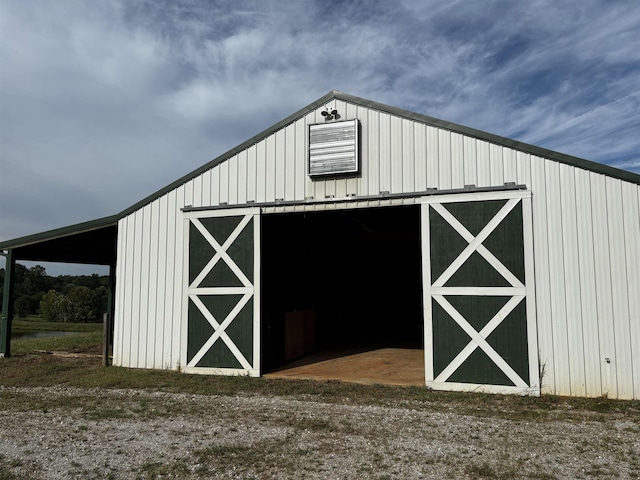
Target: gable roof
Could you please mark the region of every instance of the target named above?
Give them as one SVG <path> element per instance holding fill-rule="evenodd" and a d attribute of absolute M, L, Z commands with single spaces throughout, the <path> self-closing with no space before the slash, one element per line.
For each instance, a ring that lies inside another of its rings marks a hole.
<path fill-rule="evenodd" d="M 0 249 L 16 248 L 44 241 L 48 241 L 66 236 L 83 233 L 90 229 L 102 228 L 116 225 L 118 220 L 136 211 L 212 168 L 262 140 L 314 110 L 334 100 L 338 100 L 372 109 L 489 142 L 569 165 L 640 185 L 640 175 L 599 163 L 572 156 L 461 125 L 362 98 L 334 90 L 228 151 L 125 209 L 118 214 L 62 228 L 2 242 L 0 242 Z"/>

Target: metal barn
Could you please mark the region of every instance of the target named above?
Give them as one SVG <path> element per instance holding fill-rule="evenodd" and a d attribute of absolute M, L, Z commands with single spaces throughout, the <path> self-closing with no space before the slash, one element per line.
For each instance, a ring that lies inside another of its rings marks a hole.
<path fill-rule="evenodd" d="M 91 262 L 111 265 L 113 292 L 113 363 L 123 367 L 179 370 L 190 373 L 260 376 L 311 353 L 347 345 L 398 345 L 423 351 L 424 384 L 429 388 L 538 395 L 544 393 L 629 399 L 640 398 L 640 175 L 620 170 L 334 91 L 116 216 L 1 243 L 8 254 L 7 266 L 20 259 Z M 11 319 L 9 310 L 3 312 L 3 333 Z M 95 236 L 94 248 L 87 248 L 87 236 Z M 3 337 L 2 348 L 8 353 L 8 339 Z"/>

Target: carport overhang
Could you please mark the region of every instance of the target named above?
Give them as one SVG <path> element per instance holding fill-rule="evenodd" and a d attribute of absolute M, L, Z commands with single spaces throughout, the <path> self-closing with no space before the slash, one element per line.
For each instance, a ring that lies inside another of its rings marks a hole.
<path fill-rule="evenodd" d="M 0 357 L 10 357 L 11 326 L 13 317 L 13 298 L 15 274 L 15 265 L 17 261 L 36 261 L 80 264 L 103 265 L 110 267 L 109 295 L 107 318 L 112 319 L 113 299 L 113 291 L 115 284 L 115 267 L 117 248 L 117 224 L 119 216 L 115 215 L 11 240 L 0 242 L 0 254 L 6 257 L 4 285 L 4 297 L 0 330 Z"/>

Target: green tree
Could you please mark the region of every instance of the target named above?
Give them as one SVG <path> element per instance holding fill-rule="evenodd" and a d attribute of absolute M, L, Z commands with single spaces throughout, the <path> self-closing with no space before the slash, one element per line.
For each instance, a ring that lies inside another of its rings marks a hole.
<path fill-rule="evenodd" d="M 40 303 L 40 310 L 43 317 L 46 321 L 55 322 L 69 322 L 72 317 L 72 310 L 71 303 L 64 295 L 53 290 L 49 290 L 43 297 Z"/>

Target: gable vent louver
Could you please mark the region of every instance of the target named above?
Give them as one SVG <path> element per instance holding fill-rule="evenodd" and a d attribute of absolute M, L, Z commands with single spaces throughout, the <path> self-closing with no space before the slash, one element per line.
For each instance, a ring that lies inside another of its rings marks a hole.
<path fill-rule="evenodd" d="M 357 119 L 352 120 L 312 125 L 309 126 L 309 176 L 352 174 L 359 173 L 359 125 Z"/>

